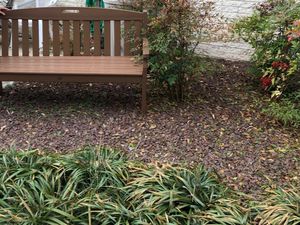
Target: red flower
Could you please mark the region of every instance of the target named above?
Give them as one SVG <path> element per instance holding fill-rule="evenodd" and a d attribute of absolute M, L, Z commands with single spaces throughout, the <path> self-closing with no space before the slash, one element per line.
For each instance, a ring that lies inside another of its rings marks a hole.
<path fill-rule="evenodd" d="M 288 38 L 288 42 L 294 41 L 292 40 L 294 39 L 292 35 L 289 35 Z"/>
<path fill-rule="evenodd" d="M 263 87 L 264 88 L 266 89 L 271 86 L 272 82 L 272 79 L 269 77 L 262 77 L 260 80 Z"/>
<path fill-rule="evenodd" d="M 289 65 L 287 63 L 283 63 L 280 65 L 280 69 L 284 71 L 289 69 Z"/>
<path fill-rule="evenodd" d="M 288 69 L 289 69 L 289 64 L 279 61 L 275 61 L 272 63 L 272 67 L 275 69 L 279 69 L 285 71 Z"/>
<path fill-rule="evenodd" d="M 278 68 L 279 66 L 279 62 L 275 61 L 272 63 L 272 67 L 274 68 Z"/>

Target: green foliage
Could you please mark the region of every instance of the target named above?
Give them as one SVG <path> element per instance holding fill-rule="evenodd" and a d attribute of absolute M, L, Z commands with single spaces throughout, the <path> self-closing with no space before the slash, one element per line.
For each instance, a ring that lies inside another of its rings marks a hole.
<path fill-rule="evenodd" d="M 174 224 L 210 224 L 214 221 L 219 224 L 245 224 L 248 217 L 238 202 L 230 198 L 227 191 L 217 181 L 213 176 L 201 167 L 197 168 L 194 172 L 184 168 L 167 165 L 151 165 L 147 166 L 127 161 L 120 153 L 104 149 L 99 150 L 87 149 L 76 153 L 62 156 L 56 155 L 49 155 L 36 151 L 19 152 L 13 151 L 0 153 L 0 224 L 37 225 L 57 225 L 70 224 L 74 225 L 109 224 L 115 225 L 120 224 L 136 225 L 149 224 L 159 225 Z"/>
<path fill-rule="evenodd" d="M 239 35 L 255 49 L 252 59 L 260 72 L 262 86 L 267 90 L 272 91 L 272 97 L 279 97 L 294 81 L 294 77 L 300 75 L 300 3 L 293 0 L 268 0 L 257 7 L 257 9 L 252 16 L 241 20 L 236 25 L 236 30 Z"/>
<path fill-rule="evenodd" d="M 281 101 L 277 102 L 270 102 L 270 103 L 263 111 L 263 112 L 284 124 L 286 126 L 291 126 L 296 128 L 300 128 L 300 107 L 299 109 L 300 103 L 300 92 L 294 92 L 284 97 Z"/>
<path fill-rule="evenodd" d="M 300 3 L 292 0 L 268 0 L 257 7 L 256 11 L 251 17 L 243 19 L 236 24 L 237 31 L 244 40 L 251 44 L 255 50 L 252 58 L 257 68 L 255 72 L 261 77 L 261 83 L 263 88 L 271 92 L 273 98 L 283 97 L 282 102 L 271 102 L 269 106 L 263 112 L 273 117 L 281 122 L 285 125 L 299 127 L 300 123 L 300 116 L 299 101 L 294 97 L 297 95 L 299 87 L 300 71 Z M 294 91 L 294 94 L 289 94 Z"/>
<path fill-rule="evenodd" d="M 259 224 L 264 225 L 280 225 L 284 224 L 289 225 L 293 225 L 300 224 L 300 209 L 299 205 L 300 201 L 300 193 L 298 188 L 292 188 L 288 190 L 278 189 L 269 191 L 269 195 L 267 199 L 256 207 L 259 211 L 259 212 L 255 219 Z"/>
<path fill-rule="evenodd" d="M 118 152 L 105 149 L 86 149 L 79 152 L 62 156 L 54 154 L 51 155 L 36 151 L 14 151 L 0 152 L 0 224 L 21 225 L 92 225 L 96 224 L 111 225 L 214 225 L 248 225 L 253 224 L 270 225 L 279 225 L 284 224 L 291 225 L 300 224 L 300 213 L 299 209 L 300 195 L 298 188 L 292 188 L 288 190 L 276 189 L 267 192 L 266 200 L 258 202 L 251 202 L 247 196 L 230 192 L 221 185 L 212 174 L 208 172 L 201 166 L 192 171 L 181 167 L 155 164 L 146 165 L 128 161 L 123 155 Z"/>
<path fill-rule="evenodd" d="M 150 70 L 152 78 L 168 90 L 171 96 L 178 100 L 183 100 L 188 83 L 194 78 L 196 65 L 200 63 L 195 56 L 195 50 L 199 43 L 199 41 L 204 39 L 207 35 L 207 28 L 213 26 L 210 22 L 214 16 L 212 15 L 213 3 L 202 0 L 141 0 L 120 0 L 124 7 L 140 11 L 146 9 L 149 13 L 149 21 L 147 33 L 151 55 L 149 61 Z"/>

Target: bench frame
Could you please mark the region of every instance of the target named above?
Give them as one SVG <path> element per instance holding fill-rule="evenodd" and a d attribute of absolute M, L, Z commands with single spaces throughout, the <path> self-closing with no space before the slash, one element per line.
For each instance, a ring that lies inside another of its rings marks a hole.
<path fill-rule="evenodd" d="M 96 82 L 140 83 L 142 91 L 142 99 L 141 104 L 142 112 L 146 112 L 147 105 L 146 101 L 147 71 L 148 66 L 147 63 L 149 52 L 147 39 L 142 38 L 142 29 L 147 27 L 147 12 L 142 13 L 123 10 L 74 7 L 51 7 L 47 8 L 22 9 L 9 11 L 5 16 L 0 16 L 2 24 L 2 57 L 9 57 L 9 20 L 12 20 L 12 56 L 10 57 L 30 57 L 28 20 L 32 20 L 32 57 L 40 57 L 39 40 L 39 21 L 43 22 L 43 46 L 42 57 L 52 57 L 59 56 L 63 53 L 63 56 L 80 56 L 84 60 L 89 60 L 89 56 L 98 57 L 100 61 L 102 57 L 111 57 L 118 56 L 114 58 L 117 62 L 119 56 L 133 56 L 132 54 L 143 55 L 143 68 L 140 75 L 130 76 L 121 74 L 105 74 L 99 68 L 99 74 L 95 75 L 83 74 L 74 74 L 50 73 L 46 71 L 39 73 L 30 74 L 25 72 L 21 73 L 17 71 L 3 72 L 0 71 L 0 94 L 3 94 L 2 81 L 27 81 L 50 82 L 85 82 L 89 83 Z M 19 20 L 22 20 L 22 55 L 20 56 L 19 47 Z M 93 46 L 94 50 L 92 54 L 91 50 L 91 37 L 90 24 L 93 20 L 94 28 L 93 38 L 94 40 Z M 114 35 L 115 42 L 111 43 L 111 21 L 114 21 Z M 60 36 L 59 24 L 62 20 L 63 33 L 61 42 L 59 38 Z M 49 32 L 50 25 L 52 25 L 53 31 L 52 50 L 51 47 L 51 38 Z M 123 54 L 121 52 L 122 32 L 124 41 Z M 111 46 L 114 44 L 114 56 L 111 56 Z M 104 42 L 104 49 L 101 48 L 101 41 L 104 37 Z M 70 30 L 72 20 L 73 33 Z M 1 65 L 1 57 L 0 59 L 0 67 L 5 67 L 5 65 Z M 70 33 L 73 35 L 73 40 L 71 40 Z M 104 24 L 103 28 L 100 28 L 102 22 Z M 71 41 L 73 49 L 69 46 Z M 51 50 L 53 51 L 53 55 L 51 56 Z"/>

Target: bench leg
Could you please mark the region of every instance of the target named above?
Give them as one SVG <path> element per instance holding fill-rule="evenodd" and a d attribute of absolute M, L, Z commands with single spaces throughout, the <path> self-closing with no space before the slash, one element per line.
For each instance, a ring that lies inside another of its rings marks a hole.
<path fill-rule="evenodd" d="M 147 109 L 147 86 L 146 81 L 147 83 L 146 76 L 144 76 L 142 80 L 142 85 L 141 83 L 142 89 L 142 100 L 141 105 L 142 113 L 146 113 Z"/>
<path fill-rule="evenodd" d="M 1 80 L 0 82 L 0 96 L 4 95 L 3 94 L 3 84 Z"/>

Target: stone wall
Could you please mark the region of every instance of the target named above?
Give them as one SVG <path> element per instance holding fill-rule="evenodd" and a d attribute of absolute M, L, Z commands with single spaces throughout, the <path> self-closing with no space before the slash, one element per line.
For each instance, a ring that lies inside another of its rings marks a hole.
<path fill-rule="evenodd" d="M 240 60 L 245 61 L 249 60 L 251 55 L 252 51 L 251 47 L 247 44 L 241 41 L 229 42 L 224 42 L 218 41 L 220 42 L 201 43 L 198 49 L 198 52 L 203 53 L 212 57 L 228 59 L 229 60 Z M 224 17 L 225 21 L 229 24 L 233 22 L 239 18 L 251 15 L 255 6 L 263 0 L 215 0 L 215 9 L 218 14 Z"/>
<path fill-rule="evenodd" d="M 233 20 L 240 17 L 251 15 L 255 6 L 256 5 L 260 2 L 262 2 L 262 0 L 215 0 L 215 3 L 216 11 L 221 14 L 226 18 Z"/>
<path fill-rule="evenodd" d="M 54 5 L 59 6 L 79 6 L 77 7 L 83 6 L 85 5 L 85 1 L 83 0 L 58 0 L 56 4 Z"/>
<path fill-rule="evenodd" d="M 8 1 L 6 0 L 0 0 L 0 5 L 2 6 L 6 5 Z"/>

